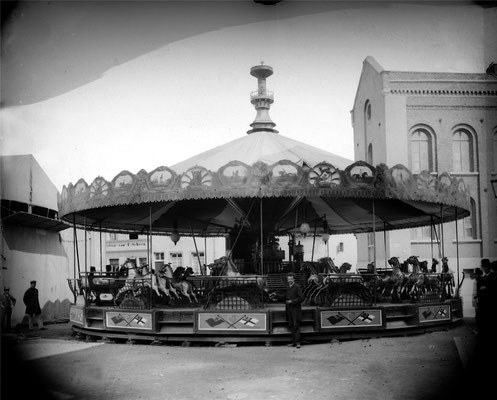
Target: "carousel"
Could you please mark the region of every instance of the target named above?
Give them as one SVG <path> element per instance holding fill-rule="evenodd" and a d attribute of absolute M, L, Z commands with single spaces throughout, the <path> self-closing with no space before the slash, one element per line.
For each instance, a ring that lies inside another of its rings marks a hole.
<path fill-rule="evenodd" d="M 293 271 L 304 293 L 302 335 L 304 341 L 377 336 L 442 328 L 462 320 L 462 306 L 457 283 L 445 257 L 428 261 L 413 256 L 403 261 L 393 256 L 382 269 L 373 263 L 352 273 L 350 264 L 336 265 L 331 257 L 303 260 L 302 246 L 297 241 L 300 235 L 328 238 L 332 234 L 377 232 L 425 226 L 439 226 L 468 216 L 470 208 L 469 192 L 463 182 L 444 172 L 435 177 L 427 171 L 415 175 L 404 166 L 371 165 L 363 161 L 354 162 L 279 134 L 268 113 L 274 94 L 266 89 L 266 79 L 274 72 L 269 65 L 257 65 L 249 71 L 258 80 L 258 89 L 249 96 L 258 114 L 246 135 L 170 167 L 161 166 L 150 172 L 142 170 L 135 174 L 124 170 L 110 181 L 98 176 L 90 185 L 82 180 L 64 187 L 59 200 L 59 215 L 77 230 L 147 235 L 150 251 L 154 235 L 167 235 L 175 242 L 185 235 L 193 238 L 226 237 L 227 255 L 202 268 L 199 275 L 187 267 L 172 268 L 168 263 L 157 269 L 129 258 L 121 267 L 87 271 L 80 266 L 76 239 L 74 277 L 68 280 L 75 299 L 69 310 L 74 333 L 88 337 L 159 342 L 285 342 L 290 338 L 285 311 L 286 274 Z M 288 248 L 281 249 L 280 238 L 288 239 Z"/>

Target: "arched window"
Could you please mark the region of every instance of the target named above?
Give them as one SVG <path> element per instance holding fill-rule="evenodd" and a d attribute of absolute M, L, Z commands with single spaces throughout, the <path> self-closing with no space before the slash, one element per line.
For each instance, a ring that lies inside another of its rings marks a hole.
<path fill-rule="evenodd" d="M 432 137 L 427 130 L 422 128 L 417 128 L 411 135 L 411 169 L 413 173 L 419 173 L 424 170 L 432 172 L 433 171 L 432 148 L 433 150 L 432 141 Z"/>
<path fill-rule="evenodd" d="M 453 133 L 452 144 L 452 163 L 454 172 L 474 172 L 473 154 L 473 150 L 472 137 L 469 131 L 463 128 L 459 128 Z"/>
<path fill-rule="evenodd" d="M 477 239 L 476 212 L 476 204 L 473 198 L 471 198 L 471 212 L 470 216 L 458 221 L 458 233 L 461 238 L 466 239 Z"/>

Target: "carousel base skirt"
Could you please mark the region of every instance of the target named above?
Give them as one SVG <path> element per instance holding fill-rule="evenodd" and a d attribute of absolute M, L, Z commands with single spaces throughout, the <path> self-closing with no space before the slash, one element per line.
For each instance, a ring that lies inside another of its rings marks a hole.
<path fill-rule="evenodd" d="M 291 338 L 286 317 L 285 305 L 280 303 L 266 305 L 262 308 L 238 310 L 196 308 L 192 307 L 176 308 L 133 309 L 78 305 L 71 305 L 70 318 L 74 335 L 90 340 L 101 340 L 143 342 L 153 344 L 166 343 L 188 345 L 192 343 L 223 344 L 248 344 L 252 343 L 269 345 L 288 342 Z M 301 334 L 303 342 L 320 342 L 332 340 L 348 340 L 414 334 L 446 329 L 463 321 L 461 300 L 457 298 L 434 303 L 383 303 L 372 306 L 350 307 L 328 307 L 302 306 Z"/>

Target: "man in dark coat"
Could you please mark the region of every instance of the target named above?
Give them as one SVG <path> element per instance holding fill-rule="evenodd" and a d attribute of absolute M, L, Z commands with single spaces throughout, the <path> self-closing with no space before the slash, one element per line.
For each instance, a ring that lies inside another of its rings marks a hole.
<path fill-rule="evenodd" d="M 44 330 L 43 322 L 40 317 L 41 311 L 38 294 L 38 289 L 36 289 L 36 281 L 30 281 L 31 286 L 26 291 L 23 297 L 23 301 L 26 306 L 26 310 L 25 312 L 29 317 L 29 329 L 33 331 L 34 322 L 37 322 L 38 327 L 40 330 Z"/>
<path fill-rule="evenodd" d="M 10 293 L 10 288 L 5 286 L 4 292 L 0 297 L 1 318 L 1 322 L 2 332 L 10 332 L 11 328 L 11 323 L 12 307 L 16 305 L 16 300 Z"/>
<path fill-rule="evenodd" d="M 289 328 L 292 334 L 292 342 L 289 346 L 300 348 L 300 327 L 302 316 L 301 304 L 303 300 L 303 295 L 302 290 L 299 285 L 295 281 L 295 274 L 290 272 L 287 276 L 288 287 L 286 293 L 286 313 L 289 324 Z"/>

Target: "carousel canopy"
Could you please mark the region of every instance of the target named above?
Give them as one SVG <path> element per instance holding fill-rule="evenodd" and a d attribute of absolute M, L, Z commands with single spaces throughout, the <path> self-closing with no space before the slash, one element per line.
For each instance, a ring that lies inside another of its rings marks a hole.
<path fill-rule="evenodd" d="M 65 220 L 90 230 L 162 234 L 177 232 L 183 235 L 218 236 L 240 229 L 277 236 L 281 236 L 297 230 L 304 221 L 318 232 L 339 233 L 355 233 L 415 227 L 450 221 L 468 216 L 470 208 L 469 192 L 463 182 L 444 173 L 434 177 L 427 171 L 414 175 L 404 166 L 399 164 L 390 168 L 383 164 L 374 166 L 362 161 L 355 162 L 279 134 L 267 113 L 274 97 L 265 89 L 265 78 L 273 72 L 268 66 L 258 66 L 251 69 L 251 74 L 258 78 L 258 91 L 250 96 L 257 111 L 257 116 L 248 135 L 202 153 L 170 167 L 161 166 L 150 172 L 142 170 L 135 174 L 124 170 L 110 181 L 98 176 L 90 185 L 82 179 L 63 188 L 59 201 L 59 215 Z"/>

